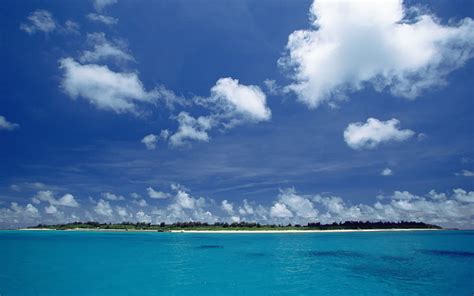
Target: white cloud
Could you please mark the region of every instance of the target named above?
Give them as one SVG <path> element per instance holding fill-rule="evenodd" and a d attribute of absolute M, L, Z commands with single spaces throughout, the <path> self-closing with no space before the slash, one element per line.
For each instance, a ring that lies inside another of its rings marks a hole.
<path fill-rule="evenodd" d="M 57 28 L 55 21 L 52 16 L 52 14 L 48 11 L 39 9 L 31 13 L 27 18 L 27 22 L 20 25 L 20 29 L 28 33 L 29 34 L 33 34 L 37 32 L 49 33 L 53 31 Z"/>
<path fill-rule="evenodd" d="M 458 176 L 470 177 L 474 177 L 474 172 L 469 170 L 462 170 L 461 172 L 454 174 Z"/>
<path fill-rule="evenodd" d="M 38 214 L 38 209 L 32 205 L 31 204 L 27 204 L 27 206 L 25 208 L 26 213 L 28 213 L 30 215 L 34 216 Z"/>
<path fill-rule="evenodd" d="M 141 207 L 146 207 L 148 206 L 148 202 L 147 204 L 146 200 L 142 199 L 137 199 L 132 202 L 134 203 Z"/>
<path fill-rule="evenodd" d="M 241 207 L 239 207 L 239 214 L 242 215 L 252 215 L 254 214 L 254 210 L 253 208 L 247 200 L 248 199 L 244 199 L 243 202 L 243 206 Z"/>
<path fill-rule="evenodd" d="M 318 211 L 314 207 L 313 203 L 309 199 L 304 197 L 297 194 L 295 188 L 287 188 L 289 189 L 280 190 L 279 199 L 279 203 L 286 205 L 295 215 L 297 217 L 308 219 L 313 219 L 317 217 Z"/>
<path fill-rule="evenodd" d="M 15 202 L 12 202 L 9 208 L 0 208 L 0 225 L 5 225 L 8 227 L 15 227 L 19 225 L 32 225 L 36 223 L 41 217 L 37 208 L 30 204 L 28 204 L 24 207 Z"/>
<path fill-rule="evenodd" d="M 161 138 L 165 140 L 167 140 L 170 134 L 169 130 L 165 129 L 166 130 L 161 130 L 160 135 Z"/>
<path fill-rule="evenodd" d="M 438 193 L 434 190 L 432 190 L 428 193 L 428 197 L 434 200 L 445 200 L 447 199 L 447 195 L 444 193 Z"/>
<path fill-rule="evenodd" d="M 293 217 L 293 215 L 291 211 L 289 210 L 285 204 L 276 202 L 270 209 L 270 216 L 276 218 L 289 218 Z"/>
<path fill-rule="evenodd" d="M 180 207 L 184 209 L 194 209 L 196 205 L 196 200 L 187 193 L 187 192 L 179 190 L 176 195 L 176 204 Z"/>
<path fill-rule="evenodd" d="M 134 192 L 130 194 L 131 197 L 135 199 L 141 198 L 141 195 L 137 193 Z"/>
<path fill-rule="evenodd" d="M 400 142 L 406 140 L 415 134 L 412 130 L 406 129 L 402 130 L 398 128 L 400 123 L 398 119 L 391 119 L 384 122 L 374 118 L 369 118 L 366 123 L 359 122 L 355 123 L 350 123 L 344 131 L 344 140 L 352 149 L 369 149 L 374 148 L 380 144 L 385 142 L 396 141 Z"/>
<path fill-rule="evenodd" d="M 91 64 L 82 65 L 69 58 L 60 59 L 60 67 L 64 72 L 64 76 L 61 84 L 65 92 L 72 98 L 82 97 L 101 109 L 114 111 L 117 113 L 131 112 L 136 114 L 137 108 L 136 102 L 143 102 L 152 103 L 159 97 L 154 91 L 147 92 L 143 86 L 136 73 L 116 72 L 111 70 L 106 66 Z"/>
<path fill-rule="evenodd" d="M 226 200 L 223 200 L 221 203 L 221 209 L 227 213 L 229 215 L 233 215 L 234 213 L 233 206 L 234 205 Z"/>
<path fill-rule="evenodd" d="M 169 197 L 171 196 L 167 193 L 161 191 L 157 191 L 152 188 L 153 187 L 149 187 L 146 189 L 149 197 L 153 199 L 165 199 Z"/>
<path fill-rule="evenodd" d="M 88 50 L 83 52 L 79 59 L 80 63 L 92 63 L 104 60 L 114 60 L 120 62 L 134 61 L 134 59 L 131 55 L 126 52 L 126 45 L 124 41 L 118 40 L 112 42 L 107 39 L 104 33 L 92 33 L 87 35 L 87 41 L 93 48 L 92 52 Z"/>
<path fill-rule="evenodd" d="M 120 217 L 122 220 L 131 218 L 131 216 L 128 212 L 126 208 L 118 206 L 115 209 L 117 213 Z"/>
<path fill-rule="evenodd" d="M 456 24 L 442 25 L 436 17 L 428 14 L 419 9 L 404 7 L 402 0 L 373 1 L 344 1 L 318 0 L 313 3 L 310 12 L 313 23 L 312 29 L 294 31 L 289 37 L 286 56 L 280 59 L 279 64 L 286 70 L 291 70 L 291 78 L 295 81 L 286 88 L 296 93 L 299 100 L 311 108 L 315 108 L 324 103 L 333 105 L 348 93 L 358 91 L 371 84 L 378 92 L 387 89 L 394 95 L 413 99 L 427 90 L 445 85 L 447 75 L 454 70 L 463 66 L 474 55 L 474 21 L 470 18 L 463 19 Z"/>
<path fill-rule="evenodd" d="M 140 211 L 136 213 L 135 217 L 138 222 L 145 223 L 151 223 L 152 220 L 150 216 L 146 214 L 142 211 Z"/>
<path fill-rule="evenodd" d="M 109 192 L 106 192 L 101 194 L 103 198 L 107 199 L 108 200 L 114 201 L 125 200 L 125 198 L 123 196 L 114 194 Z"/>
<path fill-rule="evenodd" d="M 117 0 L 93 0 L 93 4 L 94 8 L 98 11 L 101 11 L 106 8 L 106 7 L 117 3 Z"/>
<path fill-rule="evenodd" d="M 393 175 L 393 171 L 389 168 L 386 168 L 382 170 L 380 174 L 383 176 L 389 176 Z"/>
<path fill-rule="evenodd" d="M 10 189 L 14 191 L 20 192 L 23 191 L 30 191 L 43 190 L 47 188 L 48 187 L 55 187 L 59 188 L 60 187 L 47 185 L 46 184 L 39 182 L 22 182 L 24 183 L 14 184 L 10 185 Z"/>
<path fill-rule="evenodd" d="M 109 202 L 102 199 L 100 199 L 97 204 L 94 208 L 94 211 L 101 216 L 112 217 L 113 213 L 113 210 Z"/>
<path fill-rule="evenodd" d="M 256 122 L 269 120 L 271 117 L 271 112 L 266 103 L 266 96 L 258 86 L 250 85 L 249 86 L 240 84 L 238 80 L 229 77 L 227 78 L 220 78 L 211 89 L 211 97 L 207 99 L 221 109 L 219 115 L 227 117 L 231 117 L 235 120 L 239 120 L 252 121 Z"/>
<path fill-rule="evenodd" d="M 19 124 L 15 123 L 12 123 L 8 121 L 7 120 L 4 116 L 0 116 L 0 130 L 13 130 L 19 128 Z"/>
<path fill-rule="evenodd" d="M 322 204 L 326 207 L 327 212 L 324 216 L 329 217 L 327 216 L 335 215 L 333 216 L 341 215 L 346 213 L 346 206 L 342 198 L 336 196 L 324 197 L 318 195 L 314 197 L 313 196 L 313 200 Z"/>
<path fill-rule="evenodd" d="M 49 11 L 39 9 L 29 14 L 26 22 L 20 24 L 20 29 L 31 35 L 40 32 L 47 34 L 54 32 L 66 34 L 79 34 L 79 30 L 80 28 L 79 24 L 71 20 L 67 20 L 63 25 L 61 25 L 55 21 L 52 15 Z"/>
<path fill-rule="evenodd" d="M 79 24 L 73 21 L 69 20 L 67 20 L 64 25 L 64 29 L 63 27 L 62 30 L 64 33 L 79 34 L 80 26 Z"/>
<path fill-rule="evenodd" d="M 213 128 L 219 126 L 225 128 L 231 128 L 239 124 L 250 122 L 254 123 L 262 121 L 268 121 L 271 117 L 271 112 L 266 103 L 266 96 L 258 86 L 240 84 L 238 79 L 226 78 L 220 78 L 210 90 L 211 94 L 209 97 L 195 97 L 193 102 L 211 111 L 208 115 L 196 117 L 191 116 L 188 112 L 180 112 L 176 118 L 179 124 L 178 131 L 169 137 L 170 146 L 177 147 L 189 144 L 192 141 L 199 141 L 208 142 L 210 138 L 208 132 Z M 179 100 L 173 99 L 183 105 L 186 100 Z"/>
<path fill-rule="evenodd" d="M 106 15 L 94 13 L 90 13 L 85 16 L 90 20 L 90 21 L 102 23 L 109 26 L 115 25 L 118 23 L 118 19 Z"/>
<path fill-rule="evenodd" d="M 12 202 L 10 207 L 14 212 L 18 214 L 23 215 L 30 217 L 37 217 L 39 216 L 39 212 L 38 209 L 29 203 L 24 207 L 23 207 L 19 205 L 15 202 Z"/>
<path fill-rule="evenodd" d="M 217 204 L 212 199 L 194 197 L 181 186 L 174 186 L 175 195 L 166 207 L 160 208 L 150 208 L 143 199 L 132 199 L 122 207 L 114 207 L 105 199 L 101 199 L 89 209 L 83 209 L 84 213 L 77 216 L 71 213 L 69 220 L 77 221 L 83 219 L 103 221 L 125 220 L 129 221 L 156 222 L 199 221 L 212 223 L 218 221 L 240 221 L 281 224 L 286 223 L 293 223 L 304 224 L 308 222 L 315 222 L 328 223 L 353 220 L 370 221 L 421 221 L 451 227 L 474 228 L 474 191 L 469 191 L 459 188 L 455 189 L 450 193 L 439 193 L 433 190 L 424 195 L 419 195 L 406 191 L 400 190 L 374 201 L 374 203 L 354 204 L 337 196 L 299 194 L 294 188 L 282 189 L 273 203 L 267 206 L 244 200 L 241 205 L 227 200 Z M 42 220 L 37 207 L 31 204 L 21 205 L 13 203 L 8 207 L 0 209 L 0 225 L 16 225 L 27 224 L 32 225 L 40 223 L 57 223 L 61 221 L 67 221 L 59 210 L 59 204 L 49 192 L 45 191 L 37 195 L 38 202 L 50 202 L 44 209 L 44 213 L 49 214 Z M 215 215 L 214 212 L 224 211 L 226 215 Z M 132 211 L 138 204 L 140 208 L 137 212 Z M 91 215 L 90 210 L 97 215 Z M 141 200 L 145 203 L 140 206 Z"/>
<path fill-rule="evenodd" d="M 169 142 L 172 146 L 176 147 L 181 146 L 188 144 L 190 140 L 209 142 L 209 137 L 207 131 L 211 129 L 213 125 L 213 120 L 209 117 L 202 116 L 195 118 L 189 115 L 189 113 L 183 111 L 178 114 L 177 118 L 179 125 L 177 132 L 169 137 Z"/>
<path fill-rule="evenodd" d="M 419 198 L 415 195 L 410 193 L 411 192 L 405 191 L 395 191 L 391 198 L 395 200 L 410 200 L 417 199 Z"/>
<path fill-rule="evenodd" d="M 278 95 L 282 90 L 280 86 L 279 86 L 275 80 L 266 79 L 265 81 L 264 79 L 264 83 L 267 89 L 267 93 L 271 94 L 272 95 Z"/>
<path fill-rule="evenodd" d="M 158 140 L 158 136 L 153 134 L 150 134 L 146 136 L 140 141 L 145 145 L 148 150 L 152 150 L 156 149 L 156 144 Z"/>
<path fill-rule="evenodd" d="M 453 190 L 454 194 L 454 197 L 458 200 L 462 202 L 473 203 L 474 203 L 474 191 L 470 191 L 468 192 L 462 189 L 458 188 Z"/>
<path fill-rule="evenodd" d="M 183 187 L 179 185 L 175 185 L 173 189 L 177 192 L 175 196 L 172 200 L 172 203 L 167 206 L 166 211 L 159 211 L 159 218 L 163 221 L 173 222 L 174 221 L 199 221 L 211 223 L 218 221 L 219 217 L 214 215 L 211 211 L 207 210 L 207 203 L 205 198 L 196 198 L 191 196 Z"/>
<path fill-rule="evenodd" d="M 44 209 L 47 214 L 54 214 L 58 213 L 58 212 L 57 208 L 53 205 L 48 205 L 50 206 L 46 206 Z"/>
<path fill-rule="evenodd" d="M 79 203 L 75 200 L 74 196 L 70 194 L 66 194 L 61 197 L 62 198 L 57 199 L 55 198 L 53 193 L 51 191 L 47 190 L 48 191 L 39 191 L 32 200 L 37 203 L 43 202 L 47 202 L 51 205 L 57 206 L 72 207 L 79 207 Z"/>

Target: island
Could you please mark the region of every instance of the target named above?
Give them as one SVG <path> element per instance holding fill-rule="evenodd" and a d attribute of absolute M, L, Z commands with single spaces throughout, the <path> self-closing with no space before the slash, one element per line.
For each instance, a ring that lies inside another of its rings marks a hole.
<path fill-rule="evenodd" d="M 440 226 L 412 221 L 385 222 L 385 221 L 372 222 L 368 221 L 347 221 L 343 222 L 336 222 L 329 224 L 322 224 L 318 222 L 308 223 L 306 225 L 294 224 L 280 225 L 255 223 L 251 222 L 236 222 L 232 223 L 222 222 L 217 222 L 212 224 L 203 222 L 178 222 L 170 224 L 163 223 L 155 224 L 139 222 L 106 223 L 92 222 L 75 222 L 64 224 L 45 225 L 41 224 L 31 227 L 23 228 L 23 230 L 72 230 L 95 231 L 143 231 L 166 232 L 240 232 L 244 233 L 251 232 L 267 233 L 276 232 L 314 232 L 357 231 L 392 231 L 396 230 L 400 231 L 407 230 L 438 230 L 442 229 Z"/>

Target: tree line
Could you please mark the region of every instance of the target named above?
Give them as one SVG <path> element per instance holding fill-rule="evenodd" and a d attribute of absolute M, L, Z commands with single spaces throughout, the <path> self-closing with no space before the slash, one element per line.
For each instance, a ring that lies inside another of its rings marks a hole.
<path fill-rule="evenodd" d="M 355 229 L 433 229 L 440 229 L 440 226 L 414 221 L 398 221 L 394 222 L 388 221 L 353 221 L 335 222 L 327 224 L 323 224 L 319 222 L 311 222 L 304 225 L 298 224 L 262 224 L 254 222 L 232 222 L 234 223 L 220 222 L 210 223 L 194 221 L 184 222 L 177 222 L 169 224 L 162 222 L 158 224 L 154 224 L 142 222 L 101 223 L 93 221 L 83 222 L 76 221 L 71 223 L 50 225 L 40 224 L 31 228 L 69 229 L 81 228 L 90 229 L 158 229 L 224 229 L 228 228 L 249 229 L 295 229 L 320 230 Z"/>

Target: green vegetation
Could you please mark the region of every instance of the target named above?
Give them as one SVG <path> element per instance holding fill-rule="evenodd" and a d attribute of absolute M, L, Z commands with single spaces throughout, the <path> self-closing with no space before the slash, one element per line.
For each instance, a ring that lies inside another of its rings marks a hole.
<path fill-rule="evenodd" d="M 199 230 L 203 231 L 208 230 L 291 230 L 345 230 L 368 229 L 441 229 L 441 227 L 434 225 L 426 224 L 422 222 L 409 222 L 405 221 L 395 222 L 374 222 L 352 221 L 328 224 L 310 223 L 306 225 L 293 224 L 283 225 L 264 225 L 257 223 L 242 222 L 236 223 L 227 223 L 217 222 L 213 224 L 198 222 L 179 222 L 171 224 L 159 223 L 161 224 L 123 222 L 118 224 L 91 222 L 75 222 L 66 224 L 48 225 L 39 224 L 29 229 L 41 229 L 64 230 L 76 229 L 121 230 L 129 231 L 140 230 L 146 230 L 164 232 L 175 230 Z"/>

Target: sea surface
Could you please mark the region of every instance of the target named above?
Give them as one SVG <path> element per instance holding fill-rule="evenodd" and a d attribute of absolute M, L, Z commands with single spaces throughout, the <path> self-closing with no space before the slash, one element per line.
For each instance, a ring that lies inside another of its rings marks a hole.
<path fill-rule="evenodd" d="M 347 233 L 247 234 L 143 233 L 113 233 L 50 231 L 0 231 L 0 295 L 240 295 L 461 295 L 472 296 L 474 292 L 474 231 L 359 232 Z"/>

